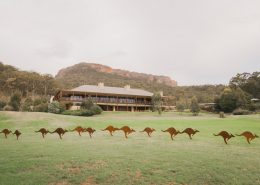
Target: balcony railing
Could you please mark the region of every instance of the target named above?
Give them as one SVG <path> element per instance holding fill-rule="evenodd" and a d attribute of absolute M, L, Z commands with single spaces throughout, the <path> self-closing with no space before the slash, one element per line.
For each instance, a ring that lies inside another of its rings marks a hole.
<path fill-rule="evenodd" d="M 108 98 L 104 97 L 104 98 L 95 97 L 91 97 L 91 100 L 95 103 L 105 103 L 122 104 L 136 104 L 149 105 L 152 103 L 149 101 L 145 101 L 133 99 L 112 98 Z M 88 99 L 89 98 L 77 97 L 63 97 L 59 99 L 62 101 L 68 101 L 79 102 L 83 102 L 83 101 Z"/>

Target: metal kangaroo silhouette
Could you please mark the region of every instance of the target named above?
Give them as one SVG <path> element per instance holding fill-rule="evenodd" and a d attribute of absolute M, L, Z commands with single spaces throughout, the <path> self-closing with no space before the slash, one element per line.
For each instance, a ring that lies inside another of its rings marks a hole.
<path fill-rule="evenodd" d="M 62 139 L 62 137 L 60 136 L 62 136 L 67 132 L 69 131 L 65 129 L 65 130 L 62 128 L 58 128 L 52 132 L 50 132 L 51 134 L 56 133 L 59 135 L 60 139 Z"/>
<path fill-rule="evenodd" d="M 132 133 L 132 132 L 136 132 L 135 131 L 134 129 L 129 129 L 131 128 L 127 126 L 124 126 L 118 130 L 122 130 L 124 132 L 126 140 L 128 137 L 128 135 Z"/>
<path fill-rule="evenodd" d="M 17 141 L 19 137 L 22 133 L 18 130 L 14 130 L 16 131 L 12 134 L 16 135 L 17 139 Z"/>
<path fill-rule="evenodd" d="M 114 127 L 111 125 L 109 125 L 109 126 L 102 130 L 100 131 L 109 131 L 110 135 L 113 136 L 113 133 L 118 130 L 120 129 Z"/>
<path fill-rule="evenodd" d="M 180 131 L 177 130 L 173 127 L 172 127 L 168 128 L 168 129 L 163 131 L 162 129 L 162 132 L 167 132 L 170 134 L 172 141 L 174 136 L 175 137 L 177 134 L 180 134 Z"/>
<path fill-rule="evenodd" d="M 156 131 L 155 130 L 154 128 L 147 127 L 142 131 L 139 132 L 146 132 L 149 137 L 151 137 L 152 132 Z"/>
<path fill-rule="evenodd" d="M 87 127 L 89 128 L 85 128 L 84 131 L 84 132 L 88 132 L 89 134 L 90 138 L 92 138 L 92 134 L 97 130 L 90 128 L 92 127 Z"/>
<path fill-rule="evenodd" d="M 40 132 L 41 133 L 43 138 L 45 138 L 45 136 L 48 132 L 49 134 L 49 130 L 45 129 L 46 128 L 42 128 L 37 131 L 34 132 L 39 133 Z"/>
<path fill-rule="evenodd" d="M 11 132 L 12 134 L 12 131 L 8 129 L 3 129 L 0 133 L 3 133 L 4 134 L 6 139 L 7 139 L 7 137 Z"/>
<path fill-rule="evenodd" d="M 230 134 L 226 131 L 222 131 L 217 134 L 212 134 L 215 136 L 222 136 L 224 140 L 224 141 L 227 145 L 227 141 L 233 137 L 236 137 L 234 135 Z"/>
<path fill-rule="evenodd" d="M 190 128 L 187 128 L 181 132 L 181 134 L 184 133 L 188 134 L 190 139 L 192 139 L 192 137 L 190 137 L 194 135 L 198 132 L 200 132 L 198 130 Z"/>
<path fill-rule="evenodd" d="M 78 132 L 79 136 L 81 136 L 81 133 L 84 132 L 84 128 L 83 128 L 80 126 L 79 126 L 69 131 L 71 132 L 75 131 Z"/>
<path fill-rule="evenodd" d="M 238 135 L 237 133 L 236 136 L 244 136 L 249 144 L 251 143 L 249 142 L 256 138 L 259 138 L 259 136 L 255 134 L 253 134 L 253 133 L 249 131 L 246 131 Z"/>

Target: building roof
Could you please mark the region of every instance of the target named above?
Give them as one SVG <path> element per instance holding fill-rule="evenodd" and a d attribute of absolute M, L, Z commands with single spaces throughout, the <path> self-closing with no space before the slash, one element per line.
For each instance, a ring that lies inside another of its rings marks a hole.
<path fill-rule="evenodd" d="M 70 90 L 73 91 L 85 92 L 94 93 L 111 94 L 123 95 L 127 95 L 142 96 L 147 96 L 151 97 L 153 94 L 153 93 L 140 89 L 134 89 L 129 87 L 131 86 L 122 87 L 124 88 L 118 87 L 110 87 L 102 85 L 100 86 L 99 84 L 98 86 L 94 85 L 84 85 Z"/>

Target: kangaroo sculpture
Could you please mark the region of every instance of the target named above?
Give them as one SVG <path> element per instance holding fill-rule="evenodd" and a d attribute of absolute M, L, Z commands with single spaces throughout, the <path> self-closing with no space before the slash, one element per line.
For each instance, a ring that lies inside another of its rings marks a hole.
<path fill-rule="evenodd" d="M 233 137 L 236 137 L 234 135 L 230 134 L 226 131 L 222 131 L 217 134 L 212 134 L 215 136 L 222 136 L 224 140 L 224 141 L 227 145 L 227 141 Z"/>
<path fill-rule="evenodd" d="M 151 137 L 152 132 L 156 131 L 155 130 L 154 128 L 147 127 L 142 131 L 139 132 L 146 132 L 149 137 Z"/>
<path fill-rule="evenodd" d="M 52 132 L 50 132 L 51 134 L 56 133 L 59 135 L 60 139 L 62 139 L 62 137 L 60 136 L 62 136 L 67 132 L 69 131 L 65 129 L 65 130 L 62 128 L 58 128 Z"/>
<path fill-rule="evenodd" d="M 81 133 L 84 132 L 84 128 L 83 128 L 80 126 L 77 127 L 72 130 L 69 131 L 71 132 L 75 131 L 78 132 L 79 136 L 81 136 Z"/>
<path fill-rule="evenodd" d="M 84 131 L 84 132 L 88 132 L 89 134 L 90 138 L 92 138 L 92 134 L 97 130 L 90 128 L 92 127 L 87 127 L 89 128 L 85 128 Z"/>
<path fill-rule="evenodd" d="M 249 144 L 251 143 L 249 142 L 256 138 L 259 138 L 259 136 L 255 134 L 251 133 L 253 132 L 246 131 L 238 135 L 237 133 L 236 136 L 244 136 Z"/>
<path fill-rule="evenodd" d="M 113 136 L 113 133 L 118 130 L 120 129 L 114 127 L 111 125 L 109 125 L 109 126 L 102 130 L 100 131 L 109 131 L 110 135 Z"/>
<path fill-rule="evenodd" d="M 198 132 L 200 132 L 198 130 L 190 128 L 187 128 L 181 132 L 181 134 L 184 133 L 188 134 L 190 139 L 192 139 L 192 137 L 190 136 L 192 136 Z"/>
<path fill-rule="evenodd" d="M 12 134 L 16 135 L 17 139 L 18 141 L 18 139 L 21 134 L 22 133 L 18 130 L 14 130 L 16 131 Z"/>
<path fill-rule="evenodd" d="M 173 127 L 172 127 L 168 128 L 168 129 L 163 131 L 162 129 L 162 132 L 167 132 L 170 134 L 172 141 L 174 136 L 175 137 L 177 134 L 180 134 L 180 131 L 177 130 Z"/>
<path fill-rule="evenodd" d="M 12 134 L 12 131 L 8 129 L 3 129 L 0 133 L 3 133 L 4 134 L 6 139 L 7 139 L 7 137 L 11 132 Z"/>
<path fill-rule="evenodd" d="M 37 131 L 34 132 L 39 133 L 40 132 L 41 133 L 43 138 L 45 138 L 45 136 L 48 132 L 49 134 L 49 130 L 45 129 L 46 128 L 42 128 Z"/>
<path fill-rule="evenodd" d="M 127 136 L 133 132 L 135 132 L 135 130 L 130 128 L 131 127 L 125 126 L 124 126 L 118 130 L 122 130 L 124 132 L 126 140 L 128 137 Z"/>

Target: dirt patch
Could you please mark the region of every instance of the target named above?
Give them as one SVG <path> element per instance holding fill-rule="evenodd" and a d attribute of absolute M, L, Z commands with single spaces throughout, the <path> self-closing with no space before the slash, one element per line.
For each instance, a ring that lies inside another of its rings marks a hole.
<path fill-rule="evenodd" d="M 106 162 L 102 160 L 98 160 L 98 161 L 91 162 L 87 162 L 84 164 L 84 168 L 90 169 L 93 170 L 97 170 L 108 166 Z"/>
<path fill-rule="evenodd" d="M 142 178 L 142 172 L 139 170 L 137 170 L 135 174 L 135 179 L 139 179 Z"/>
<path fill-rule="evenodd" d="M 74 166 L 72 167 L 70 167 L 66 169 L 69 173 L 76 174 L 80 173 L 81 171 L 82 170 L 78 167 Z"/>
<path fill-rule="evenodd" d="M 61 164 L 57 164 L 55 167 L 60 170 L 65 171 L 68 173 L 75 174 L 77 174 L 81 172 L 81 167 L 73 165 L 68 167 L 66 167 L 62 162 Z"/>
<path fill-rule="evenodd" d="M 61 182 L 50 183 L 47 185 L 72 185 L 66 181 L 63 181 Z"/>
<path fill-rule="evenodd" d="M 81 185 L 98 185 L 95 181 L 94 177 L 91 176 L 87 178 L 86 181 L 82 182 Z"/>

